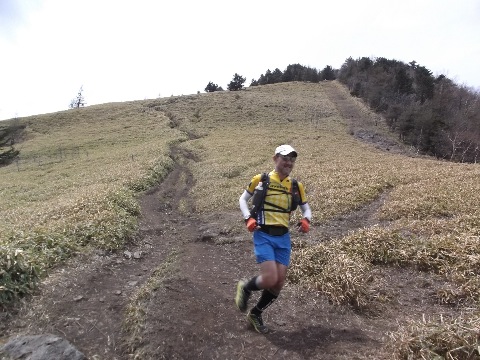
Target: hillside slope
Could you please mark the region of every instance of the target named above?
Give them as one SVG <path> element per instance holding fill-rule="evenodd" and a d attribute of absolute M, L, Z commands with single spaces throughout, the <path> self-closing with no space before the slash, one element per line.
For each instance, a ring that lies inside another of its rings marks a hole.
<path fill-rule="evenodd" d="M 335 82 L 316 84 L 286 83 L 253 88 L 237 93 L 217 93 L 135 102 L 134 106 L 142 109 L 156 121 L 166 121 L 177 140 L 168 142 L 168 157 L 174 162 L 163 181 L 141 195 L 138 231 L 131 241 L 118 251 L 98 250 L 78 255 L 66 265 L 57 268 L 41 285 L 39 290 L 16 315 L 6 316 L 2 333 L 3 339 L 18 333 L 54 333 L 66 338 L 92 359 L 237 359 L 241 358 L 320 359 L 391 359 L 394 350 L 388 336 L 413 319 L 456 316 L 472 308 L 470 303 L 445 306 L 437 297 L 451 282 L 441 274 L 415 270 L 415 266 L 373 265 L 368 274 L 368 291 L 373 295 L 368 304 L 360 308 L 338 303 L 326 294 L 306 284 L 290 281 L 275 304 L 266 312 L 265 319 L 273 331 L 265 336 L 253 332 L 233 303 L 234 287 L 239 279 L 251 277 L 256 272 L 249 234 L 245 229 L 238 208 L 238 197 L 253 175 L 272 168 L 272 151 L 279 143 L 290 143 L 300 152 L 294 175 L 305 183 L 314 215 L 312 230 L 308 235 L 292 234 L 296 253 L 294 269 L 302 266 L 301 250 L 323 244 L 334 247 L 350 236 L 371 236 L 381 229 L 385 238 L 400 229 L 409 236 L 428 239 L 428 230 L 436 223 L 436 236 L 454 233 L 452 222 L 473 214 L 468 212 L 476 190 L 469 179 L 480 175 L 477 167 L 443 163 L 415 157 L 388 135 L 379 119 Z M 459 175 L 466 189 L 460 187 L 438 210 L 426 190 L 427 183 L 435 179 L 434 174 L 442 174 L 435 182 L 437 195 Z M 473 236 L 478 227 L 463 227 L 461 233 Z M 459 198 L 466 202 L 463 190 L 472 196 L 466 204 L 458 205 Z M 424 198 L 412 189 L 423 191 Z"/>

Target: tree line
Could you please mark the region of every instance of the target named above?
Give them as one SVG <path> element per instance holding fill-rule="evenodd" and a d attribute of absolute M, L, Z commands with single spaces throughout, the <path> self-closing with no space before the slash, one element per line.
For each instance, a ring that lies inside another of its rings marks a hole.
<path fill-rule="evenodd" d="M 331 66 L 327 65 L 324 69 L 320 71 L 316 69 L 298 64 L 287 65 L 287 68 L 283 71 L 277 68 L 273 72 L 269 69 L 257 79 L 252 79 L 250 85 L 250 86 L 254 86 L 272 84 L 283 82 L 301 81 L 308 82 L 318 82 L 322 80 L 335 80 L 336 76 L 336 71 Z M 240 75 L 239 76 L 236 72 L 232 80 L 228 85 L 228 91 L 236 91 L 241 90 L 246 79 Z M 210 81 L 204 90 L 207 92 L 224 91 L 222 87 Z"/>
<path fill-rule="evenodd" d="M 336 71 L 328 64 L 324 69 L 320 71 L 316 69 L 298 64 L 291 64 L 282 72 L 280 69 L 276 68 L 273 72 L 269 69 L 256 80 L 252 79 L 250 86 L 254 86 L 279 83 L 284 82 L 300 81 L 307 82 L 318 82 L 324 80 L 336 80 Z"/>
<path fill-rule="evenodd" d="M 379 57 L 374 59 L 363 57 L 355 60 L 349 57 L 337 72 L 337 79 L 348 87 L 352 95 L 362 98 L 373 110 L 384 115 L 391 130 L 398 134 L 403 142 L 416 148 L 417 152 L 452 161 L 478 163 L 480 152 L 480 93 L 471 88 L 455 83 L 444 75 L 434 76 L 430 70 L 414 61 L 407 63 Z"/>

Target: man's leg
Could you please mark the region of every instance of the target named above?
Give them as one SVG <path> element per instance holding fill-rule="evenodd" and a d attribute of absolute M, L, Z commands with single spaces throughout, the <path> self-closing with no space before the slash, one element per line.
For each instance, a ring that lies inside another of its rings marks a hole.
<path fill-rule="evenodd" d="M 255 307 L 252 308 L 248 314 L 247 317 L 257 332 L 264 333 L 268 332 L 268 328 L 264 325 L 262 317 L 262 312 L 270 306 L 277 298 L 284 284 L 287 270 L 287 266 L 279 263 L 274 263 L 273 269 L 270 263 L 261 269 L 267 274 L 265 278 L 272 279 L 272 274 L 268 272 L 275 272 L 274 276 L 277 280 L 272 286 L 263 289 L 262 294 Z M 262 277 L 264 273 L 262 272 Z"/>
<path fill-rule="evenodd" d="M 248 301 L 251 295 L 251 292 L 261 290 L 258 286 L 258 283 L 260 279 L 260 276 L 256 276 L 252 278 L 246 283 L 241 280 L 237 283 L 237 288 L 236 293 L 235 302 L 238 308 L 242 312 L 246 312 L 248 304 Z"/>
<path fill-rule="evenodd" d="M 235 300 L 236 305 L 241 312 L 245 312 L 247 310 L 248 302 L 252 291 L 257 291 L 275 284 L 277 277 L 277 271 L 274 259 L 275 259 L 275 252 L 270 242 L 269 238 L 270 236 L 260 231 L 255 231 L 253 237 L 254 247 L 254 251 L 258 263 L 260 263 L 260 275 L 252 278 L 246 283 L 240 280 L 237 284 Z"/>
<path fill-rule="evenodd" d="M 248 302 L 252 291 L 256 291 L 269 288 L 274 289 L 272 292 L 275 293 L 278 286 L 278 271 L 277 262 L 268 260 L 270 261 L 265 261 L 260 264 L 260 271 L 261 275 L 251 278 L 248 282 L 240 281 L 237 284 L 237 290 L 235 300 L 235 302 L 240 311 L 244 312 L 247 310 Z M 283 287 L 283 281 L 282 284 Z"/>
<path fill-rule="evenodd" d="M 287 271 L 287 267 L 285 265 L 271 261 L 262 263 L 261 268 L 262 275 L 258 278 L 261 278 L 255 282 L 260 284 L 259 288 L 263 290 L 262 294 L 257 304 L 253 310 L 259 314 L 269 306 L 275 301 L 284 285 Z"/>

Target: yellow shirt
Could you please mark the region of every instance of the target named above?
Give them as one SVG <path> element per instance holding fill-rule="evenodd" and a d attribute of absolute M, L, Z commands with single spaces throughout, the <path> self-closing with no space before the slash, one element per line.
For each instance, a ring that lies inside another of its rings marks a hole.
<path fill-rule="evenodd" d="M 266 194 L 263 209 L 263 211 L 258 212 L 257 221 L 260 225 L 271 225 L 288 227 L 290 218 L 290 210 L 292 202 L 292 196 L 291 192 L 292 186 L 292 180 L 289 176 L 281 181 L 277 172 L 274 170 L 269 173 L 270 181 Z M 262 174 L 257 174 L 252 179 L 246 190 L 251 194 L 254 193 L 256 187 L 260 181 Z M 307 202 L 304 187 L 302 183 L 298 182 L 298 186 L 300 195 L 300 204 L 304 204 Z"/>

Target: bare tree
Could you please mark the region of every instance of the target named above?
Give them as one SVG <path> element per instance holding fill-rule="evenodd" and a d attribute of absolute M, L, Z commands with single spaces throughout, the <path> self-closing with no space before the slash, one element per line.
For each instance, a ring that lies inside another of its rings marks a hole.
<path fill-rule="evenodd" d="M 83 86 L 81 86 L 77 95 L 74 99 L 71 100 L 69 107 L 71 109 L 83 107 L 87 104 L 86 103 L 83 94 Z"/>

